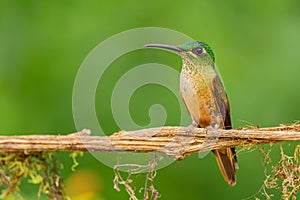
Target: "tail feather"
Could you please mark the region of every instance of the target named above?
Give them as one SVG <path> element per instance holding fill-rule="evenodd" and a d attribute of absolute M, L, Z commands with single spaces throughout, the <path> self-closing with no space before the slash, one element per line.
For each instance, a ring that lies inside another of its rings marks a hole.
<path fill-rule="evenodd" d="M 225 148 L 227 149 L 214 150 L 213 152 L 216 158 L 218 165 L 223 176 L 225 180 L 229 185 L 234 186 L 236 183 L 236 169 L 237 163 L 234 158 L 233 152 L 231 148 Z"/>

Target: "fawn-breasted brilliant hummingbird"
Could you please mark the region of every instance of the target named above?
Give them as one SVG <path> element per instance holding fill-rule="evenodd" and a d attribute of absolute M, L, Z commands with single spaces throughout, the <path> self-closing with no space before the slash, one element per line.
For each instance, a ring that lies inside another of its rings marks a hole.
<path fill-rule="evenodd" d="M 222 82 L 215 68 L 215 56 L 210 46 L 203 42 L 189 42 L 179 46 L 175 46 L 164 44 L 148 44 L 144 47 L 154 47 L 168 49 L 176 52 L 181 56 L 183 64 L 180 76 L 180 91 L 182 98 L 193 121 L 192 125 L 190 126 L 188 130 L 192 127 L 197 127 L 206 128 L 208 131 L 212 129 L 216 130 L 219 129 L 231 129 L 231 123 L 229 103 L 227 95 Z M 225 149 L 212 150 L 215 156 L 221 172 L 226 182 L 230 185 L 235 185 L 236 179 L 237 157 L 236 158 L 235 148 L 223 148 Z"/>

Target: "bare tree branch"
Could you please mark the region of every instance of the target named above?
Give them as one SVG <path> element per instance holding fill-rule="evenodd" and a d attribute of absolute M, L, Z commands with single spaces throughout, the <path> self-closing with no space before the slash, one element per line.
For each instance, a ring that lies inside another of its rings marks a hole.
<path fill-rule="evenodd" d="M 187 127 L 170 127 L 170 126 L 131 131 L 121 131 L 109 136 L 91 136 L 89 130 L 85 129 L 79 132 L 66 135 L 34 135 L 12 136 L 0 136 L 0 151 L 10 152 L 55 151 L 93 151 L 106 152 L 119 151 L 142 152 L 162 152 L 178 160 L 196 152 L 205 151 L 227 147 L 231 147 L 282 142 L 287 141 L 300 141 L 300 124 L 295 124 L 287 126 L 283 125 L 279 127 L 232 130 L 220 130 L 219 132 L 210 134 L 210 130 L 200 128 L 196 128 L 191 132 L 187 132 Z"/>

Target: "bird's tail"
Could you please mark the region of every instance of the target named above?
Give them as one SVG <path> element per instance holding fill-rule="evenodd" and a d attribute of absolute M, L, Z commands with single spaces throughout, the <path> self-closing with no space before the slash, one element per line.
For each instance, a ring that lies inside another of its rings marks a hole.
<path fill-rule="evenodd" d="M 213 150 L 213 152 L 216 158 L 218 165 L 223 176 L 225 180 L 229 185 L 234 186 L 236 183 L 236 172 L 237 164 L 236 160 L 234 156 L 235 152 L 234 152 L 235 150 L 231 148 L 225 148 L 227 149 Z"/>

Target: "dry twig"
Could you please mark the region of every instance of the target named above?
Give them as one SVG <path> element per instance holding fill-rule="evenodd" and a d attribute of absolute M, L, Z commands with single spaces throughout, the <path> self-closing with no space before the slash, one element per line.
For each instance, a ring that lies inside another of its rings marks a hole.
<path fill-rule="evenodd" d="M 179 160 L 184 158 L 192 153 L 227 147 L 243 146 L 270 143 L 276 143 L 286 141 L 300 141 L 300 125 L 296 124 L 287 126 L 283 125 L 277 127 L 234 130 L 220 130 L 217 140 L 213 134 L 207 134 L 207 129 L 195 128 L 191 133 L 187 133 L 187 127 L 170 127 L 170 126 L 131 131 L 121 131 L 109 136 L 91 136 L 89 130 L 85 129 L 79 132 L 67 135 L 38 135 L 16 136 L 0 136 L 0 151 L 10 152 L 23 151 L 27 152 L 44 151 L 97 151 L 106 152 L 119 151 L 142 152 L 161 152 L 173 157 L 174 159 Z"/>

